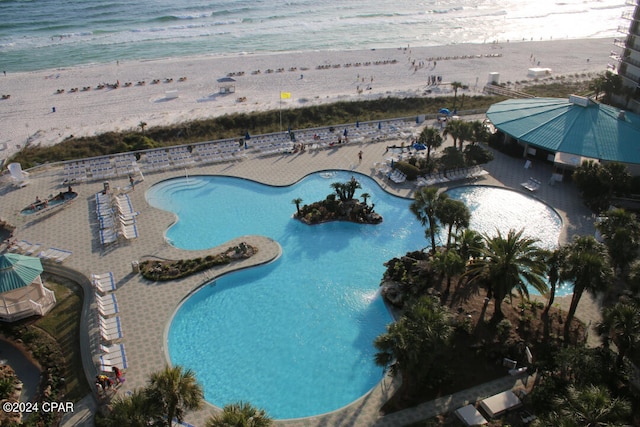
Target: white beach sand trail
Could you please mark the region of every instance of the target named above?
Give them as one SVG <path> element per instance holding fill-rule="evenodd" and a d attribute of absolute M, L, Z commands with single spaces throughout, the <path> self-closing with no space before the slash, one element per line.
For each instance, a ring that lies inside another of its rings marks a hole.
<path fill-rule="evenodd" d="M 551 76 L 570 76 L 605 72 L 613 45 L 613 39 L 585 39 L 493 44 L 464 44 L 448 46 L 349 51 L 327 51 L 255 55 L 211 56 L 132 62 L 0 75 L 0 94 L 11 96 L 0 101 L 0 159 L 6 159 L 26 144 L 54 145 L 71 136 L 86 136 L 112 131 L 135 129 L 143 121 L 150 127 L 233 113 L 294 107 L 345 100 L 372 99 L 387 96 L 419 96 L 424 94 L 430 76 L 440 76 L 442 83 L 428 95 L 453 94 L 448 82 L 457 81 L 469 86 L 468 91 L 458 91 L 470 95 L 481 92 L 490 72 L 499 72 L 501 82 L 530 80 L 527 74 L 530 67 L 551 68 Z M 234 93 L 220 94 L 217 79 L 230 75 L 236 80 Z M 120 87 L 96 89 L 99 84 L 113 84 L 120 82 Z M 280 100 L 280 91 L 291 92 L 291 99 Z"/>

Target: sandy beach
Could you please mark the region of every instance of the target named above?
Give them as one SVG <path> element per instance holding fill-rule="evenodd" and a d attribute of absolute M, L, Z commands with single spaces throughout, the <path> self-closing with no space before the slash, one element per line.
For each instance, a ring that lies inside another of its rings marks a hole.
<path fill-rule="evenodd" d="M 0 134 L 0 159 L 6 159 L 26 144 L 55 144 L 71 136 L 83 136 L 137 128 L 141 121 L 150 127 L 239 112 L 295 107 L 346 100 L 371 99 L 389 96 L 432 96 L 453 94 L 449 82 L 458 81 L 470 88 L 459 93 L 480 94 L 491 72 L 499 73 L 501 82 L 519 82 L 533 80 L 526 75 L 531 67 L 551 68 L 551 77 L 586 76 L 606 71 L 614 41 L 608 39 L 561 40 L 421 47 L 404 46 L 392 49 L 349 51 L 329 51 L 271 54 L 250 54 L 227 56 L 207 56 L 134 62 L 116 62 L 110 64 L 0 75 L 0 94 L 10 96 L 0 100 L 0 119 L 3 124 Z M 235 93 L 220 94 L 218 79 L 227 76 L 234 78 Z M 441 83 L 426 94 L 430 76 L 440 79 Z M 291 98 L 281 101 L 280 92 L 290 92 Z M 117 90 L 107 86 L 120 82 Z"/>

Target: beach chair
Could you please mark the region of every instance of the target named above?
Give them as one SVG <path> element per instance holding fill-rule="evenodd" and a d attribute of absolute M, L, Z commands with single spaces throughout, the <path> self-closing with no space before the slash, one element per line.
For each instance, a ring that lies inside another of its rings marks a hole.
<path fill-rule="evenodd" d="M 39 243 L 37 243 L 32 245 L 24 251 L 24 254 L 27 255 L 31 256 L 32 255 L 40 249 L 42 245 Z"/>
<path fill-rule="evenodd" d="M 133 239 L 138 237 L 138 232 L 137 227 L 135 223 L 131 223 L 133 224 L 125 225 L 123 224 L 121 228 L 122 235 L 127 239 Z"/>
<path fill-rule="evenodd" d="M 117 234 L 111 229 L 101 229 L 100 232 L 100 240 L 102 245 L 106 245 L 115 242 L 117 239 Z"/>
<path fill-rule="evenodd" d="M 107 273 L 95 275 L 92 275 L 92 284 L 100 293 L 105 294 L 117 290 L 117 288 L 112 271 Z"/>
<path fill-rule="evenodd" d="M 29 184 L 28 176 L 29 178 L 29 173 L 22 170 L 20 163 L 10 163 L 7 167 L 10 173 L 11 178 L 14 184 L 19 187 L 23 187 Z"/>
<path fill-rule="evenodd" d="M 98 308 L 101 317 L 106 319 L 108 316 L 116 314 L 119 312 L 119 307 L 117 302 L 116 295 L 112 293 L 104 295 L 99 295 L 101 294 L 97 293 L 95 295 Z"/>
<path fill-rule="evenodd" d="M 121 369 L 127 369 L 128 367 L 127 359 L 125 354 L 122 354 L 122 357 L 113 357 L 109 355 L 103 355 L 99 357 L 100 365 L 100 370 L 103 372 L 110 372 L 113 366 L 117 366 Z"/>
<path fill-rule="evenodd" d="M 122 330 L 120 329 L 106 329 L 102 327 L 100 327 L 100 332 L 102 340 L 106 342 L 111 342 L 116 341 L 123 338 Z"/>
<path fill-rule="evenodd" d="M 67 258 L 72 255 L 72 252 L 67 250 L 55 248 L 51 248 L 53 251 L 53 255 L 50 257 L 57 263 L 61 263 Z"/>

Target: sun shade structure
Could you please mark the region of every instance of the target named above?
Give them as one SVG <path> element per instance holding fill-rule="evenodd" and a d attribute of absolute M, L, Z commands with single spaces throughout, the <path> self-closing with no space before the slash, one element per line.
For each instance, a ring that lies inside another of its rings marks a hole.
<path fill-rule="evenodd" d="M 578 163 L 584 159 L 591 159 L 636 164 L 640 164 L 640 116 L 606 105 L 597 103 L 590 99 L 573 95 L 569 99 L 551 98 L 512 99 L 492 105 L 487 112 L 487 116 L 496 128 L 513 138 L 534 147 L 544 149 L 556 154 L 556 159 L 565 158 L 561 163 Z"/>
<path fill-rule="evenodd" d="M 40 276 L 43 271 L 42 265 L 39 258 L 10 253 L 0 256 L 0 319 L 9 321 L 13 321 L 34 315 L 44 315 L 56 304 L 55 296 L 52 291 L 44 287 Z"/>

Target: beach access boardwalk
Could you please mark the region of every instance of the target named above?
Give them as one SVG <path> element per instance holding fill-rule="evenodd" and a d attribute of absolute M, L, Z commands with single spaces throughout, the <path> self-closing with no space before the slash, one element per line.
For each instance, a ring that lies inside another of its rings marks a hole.
<path fill-rule="evenodd" d="M 0 208 L 0 216 L 17 226 L 15 238 L 31 241 L 46 241 L 74 252 L 63 265 L 44 261 L 45 271 L 69 277 L 82 285 L 85 292 L 81 328 L 81 343 L 85 374 L 90 382 L 95 377 L 96 359 L 100 342 L 94 291 L 89 281 L 92 273 L 113 272 L 117 288 L 116 293 L 129 368 L 126 373 L 126 382 L 118 392 L 123 393 L 145 386 L 149 374 L 164 367 L 168 360 L 166 349 L 166 334 L 171 316 L 180 302 L 196 288 L 233 268 L 245 268 L 270 261 L 279 255 L 280 247 L 277 242 L 262 236 L 243 236 L 206 251 L 184 251 L 173 247 L 164 239 L 164 232 L 175 220 L 173 214 L 150 207 L 145 200 L 145 193 L 153 184 L 166 179 L 188 175 L 220 175 L 240 177 L 274 185 L 292 184 L 311 172 L 335 169 L 346 170 L 372 177 L 388 192 L 403 197 L 411 198 L 417 186 L 409 180 L 399 184 L 389 181 L 375 170 L 374 164 L 387 158 L 386 146 L 402 143 L 398 140 L 352 142 L 334 147 L 288 154 L 277 153 L 268 157 L 249 150 L 245 157 L 227 161 L 207 163 L 191 163 L 177 169 L 161 169 L 145 174 L 144 181 L 137 180 L 132 190 L 127 174 L 110 178 L 110 188 L 125 191 L 138 212 L 139 237 L 134 240 L 123 240 L 114 245 L 103 246 L 99 240 L 95 222 L 95 194 L 103 189 L 103 180 L 89 180 L 72 187 L 78 194 L 78 201 L 59 214 L 47 218 L 30 220 L 20 216 L 18 211 L 37 196 L 58 193 L 65 171 L 63 166 L 45 167 L 30 171 L 31 184 L 24 188 L 17 188 L 5 182 L 0 187 L 3 202 Z M 393 393 L 396 384 L 388 377 L 366 395 L 344 408 L 325 415 L 295 420 L 278 421 L 276 425 L 295 427 L 302 426 L 398 426 L 428 418 L 511 388 L 520 386 L 517 378 L 508 377 L 444 398 L 384 417 L 379 414 L 380 407 Z M 257 255 L 232 266 L 224 266 L 169 283 L 151 283 L 132 271 L 132 262 L 147 257 L 175 259 L 188 258 L 218 252 L 242 240 L 259 248 Z M 594 218 L 583 205 L 573 184 L 559 183 L 553 186 L 542 185 L 534 196 L 554 207 L 564 220 L 561 242 L 568 241 L 574 234 L 592 234 Z M 545 184 L 551 174 L 551 165 L 534 163 L 530 169 L 523 169 L 524 160 L 507 157 L 495 152 L 495 159 L 483 168 L 490 173 L 480 179 L 477 184 L 501 186 L 524 192 L 519 185 L 532 176 Z M 91 425 L 91 411 L 96 409 L 94 399 L 90 395 L 77 405 L 78 412 L 66 419 L 64 425 Z M 577 315 L 582 321 L 596 323 L 599 315 L 597 304 L 586 295 L 581 300 Z M 204 409 L 187 415 L 186 422 L 201 427 L 215 409 L 207 404 Z M 560 307 L 567 309 L 571 298 L 556 298 Z M 443 146 L 450 146 L 453 142 L 448 138 Z M 363 159 L 360 163 L 357 155 L 361 151 Z"/>

